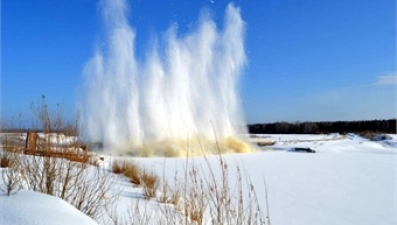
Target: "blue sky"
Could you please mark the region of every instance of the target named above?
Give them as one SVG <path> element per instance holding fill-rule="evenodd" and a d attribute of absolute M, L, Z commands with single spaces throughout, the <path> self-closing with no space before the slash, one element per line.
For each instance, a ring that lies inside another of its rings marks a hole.
<path fill-rule="evenodd" d="M 242 17 L 246 23 L 246 40 L 245 45 L 248 62 L 240 83 L 241 97 L 247 123 L 283 121 L 353 120 L 395 118 L 397 114 L 396 37 L 396 6 L 394 0 L 326 0 L 318 1 L 296 0 L 267 0 L 249 1 L 237 0 L 233 2 L 241 8 Z M 23 0 L 6 0 L 1 3 L 1 119 L 7 120 L 20 114 L 25 122 L 31 117 L 29 106 L 44 94 L 50 105 L 63 104 L 65 118 L 74 118 L 76 95 L 84 65 L 92 56 L 96 45 L 102 41 L 104 29 L 102 25 L 97 0 L 43 0 L 39 1 Z M 167 1 L 157 0 L 128 0 L 130 7 L 129 21 L 137 32 L 137 55 L 143 55 L 152 36 L 164 33 L 171 24 L 178 23 L 180 35 L 189 31 L 190 26 L 196 24 L 201 10 L 208 9 L 217 23 L 221 28 L 225 8 L 229 1 L 211 0 L 188 1 L 184 0 Z"/>

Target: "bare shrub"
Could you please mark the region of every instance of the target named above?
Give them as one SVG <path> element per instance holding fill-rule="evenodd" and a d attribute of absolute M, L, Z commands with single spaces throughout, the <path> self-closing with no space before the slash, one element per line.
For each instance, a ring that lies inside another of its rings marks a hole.
<path fill-rule="evenodd" d="M 72 193 L 66 200 L 76 207 L 78 209 L 87 215 L 93 218 L 98 220 L 101 215 L 103 215 L 108 205 L 112 205 L 116 201 L 118 197 L 118 193 L 112 193 L 111 190 L 114 186 L 114 182 L 107 172 L 99 168 L 90 167 L 83 179 L 78 183 L 70 186 L 73 187 L 69 189 L 69 193 Z M 74 193 L 78 193 L 74 196 L 73 195 Z"/>
<path fill-rule="evenodd" d="M 4 191 L 8 196 L 19 191 L 23 187 L 26 182 L 26 177 L 22 170 L 21 169 L 21 165 L 19 162 L 19 154 L 8 152 L 2 152 L 1 155 L 1 160 L 4 167 L 2 167 L 1 172 L 2 186 L 1 184 L 0 189 L 3 193 Z"/>
<path fill-rule="evenodd" d="M 0 190 L 6 193 L 7 197 L 8 196 L 19 191 L 22 187 L 22 175 L 20 174 L 12 168 L 6 168 L 2 170 L 1 169 L 1 174 L 4 186 L 0 186 Z"/>
<path fill-rule="evenodd" d="M 107 206 L 113 203 L 117 197 L 117 193 L 111 193 L 111 189 L 115 182 L 111 174 L 100 168 L 91 166 L 87 164 L 70 161 L 60 158 L 31 156 L 24 156 L 21 160 L 21 170 L 26 176 L 29 189 L 35 191 L 58 197 L 68 202 L 87 215 L 97 220 L 104 212 Z"/>

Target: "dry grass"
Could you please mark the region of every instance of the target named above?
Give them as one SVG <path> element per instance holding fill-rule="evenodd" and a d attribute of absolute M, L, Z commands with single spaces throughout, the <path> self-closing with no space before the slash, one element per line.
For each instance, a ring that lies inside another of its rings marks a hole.
<path fill-rule="evenodd" d="M 159 192 L 155 199 L 158 202 L 157 209 L 152 207 L 146 209 L 147 201 L 135 200 L 135 204 L 129 209 L 128 213 L 129 217 L 122 220 L 114 218 L 115 224 L 170 224 L 197 225 L 208 224 L 247 225 L 271 224 L 269 214 L 267 191 L 267 185 L 265 182 L 265 192 L 266 210 L 261 210 L 256 192 L 245 171 L 237 165 L 235 173 L 237 177 L 235 185 L 230 183 L 229 167 L 222 157 L 219 157 L 219 166 L 207 162 L 206 166 L 209 166 L 209 175 L 203 172 L 203 168 L 199 168 L 193 163 L 187 162 L 183 177 L 185 179 L 179 180 L 178 172 L 175 172 L 174 181 L 174 185 L 169 185 L 165 179 L 165 173 L 161 179 L 157 176 L 152 177 L 153 173 L 149 173 L 150 176 L 142 175 L 142 186 L 145 196 L 155 196 L 155 192 Z M 163 180 L 157 188 L 155 184 L 161 180 Z M 147 185 L 145 192 L 145 181 Z M 156 214 L 160 211 L 161 215 Z"/>
<path fill-rule="evenodd" d="M 144 194 L 147 199 L 153 198 L 155 197 L 159 187 L 160 181 L 160 177 L 154 173 L 153 172 L 149 172 L 146 170 L 141 170 L 140 177 L 140 181 L 142 185 Z"/>
<path fill-rule="evenodd" d="M 195 224 L 202 224 L 204 219 L 205 213 L 207 209 L 209 202 L 209 195 L 211 190 L 211 186 L 206 185 L 205 181 L 199 176 L 195 167 L 193 167 L 188 171 L 189 177 L 189 183 L 186 183 L 184 189 L 183 194 L 182 207 L 182 211 L 185 217 L 185 223 L 193 222 Z"/>
<path fill-rule="evenodd" d="M 142 181 L 140 176 L 140 172 L 141 170 L 138 165 L 133 162 L 129 162 L 127 163 L 126 163 L 124 172 L 123 173 L 128 179 L 129 177 L 130 182 L 136 185 L 141 185 Z"/>
<path fill-rule="evenodd" d="M 156 197 L 160 183 L 160 177 L 153 172 L 146 169 L 139 165 L 133 160 L 112 160 L 112 171 L 113 173 L 125 176 L 131 183 L 137 186 L 141 186 L 143 191 L 144 196 L 148 199 Z"/>
<path fill-rule="evenodd" d="M 124 175 L 133 184 L 137 186 L 142 186 L 145 197 L 149 199 L 155 197 L 159 187 L 160 183 L 160 177 L 154 173 L 138 165 L 135 161 L 131 160 L 113 160 L 112 165 L 112 172 L 116 174 Z"/>
<path fill-rule="evenodd" d="M 124 167 L 124 161 L 113 161 L 112 164 L 112 172 L 116 174 L 122 174 Z"/>
<path fill-rule="evenodd" d="M 161 194 L 157 197 L 157 201 L 160 203 L 165 204 L 170 204 L 174 206 L 176 208 L 174 209 L 180 210 L 181 195 L 181 191 L 179 188 L 175 187 L 173 189 L 166 183 L 168 182 L 163 182 L 160 186 Z"/>
<path fill-rule="evenodd" d="M 160 204 L 157 205 L 161 214 L 153 218 L 151 213 L 146 208 L 138 207 L 140 200 L 136 200 L 135 206 L 129 210 L 130 219 L 116 224 L 170 224 L 197 225 L 208 224 L 249 225 L 270 224 L 269 209 L 269 204 L 267 196 L 267 184 L 265 183 L 265 200 L 266 210 L 261 209 L 255 188 L 245 170 L 236 163 L 234 177 L 235 183 L 230 182 L 229 166 L 220 154 L 218 158 L 218 165 L 214 164 L 204 155 L 204 165 L 199 169 L 192 159 L 187 157 L 183 175 L 184 179 L 179 180 L 178 171 L 175 171 L 174 182 L 173 186 L 170 186 L 166 179 L 165 172 L 165 161 L 162 177 L 141 168 L 139 176 L 146 199 L 150 199 L 154 197 Z M 116 165 L 113 170 L 122 174 L 122 166 Z"/>
<path fill-rule="evenodd" d="M 130 161 L 122 160 L 114 160 L 112 163 L 112 172 L 116 174 L 121 174 L 128 178 L 130 182 L 136 185 L 141 185 L 141 178 L 140 173 L 142 169 L 141 169 L 135 161 L 129 160 Z"/>
<path fill-rule="evenodd" d="M 2 152 L 0 156 L 0 168 L 5 168 L 12 167 L 15 162 L 15 161 L 12 156 L 11 153 L 6 152 Z"/>

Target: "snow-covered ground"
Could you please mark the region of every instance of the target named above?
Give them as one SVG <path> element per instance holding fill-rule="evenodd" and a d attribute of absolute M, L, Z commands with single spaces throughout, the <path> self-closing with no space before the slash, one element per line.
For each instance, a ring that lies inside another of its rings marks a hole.
<path fill-rule="evenodd" d="M 258 142 L 262 141 L 275 142 L 273 146 L 262 147 L 261 150 L 290 150 L 296 147 L 305 147 L 310 148 L 319 153 L 330 153 L 334 152 L 349 153 L 355 152 L 376 154 L 379 153 L 386 153 L 395 154 L 397 145 L 397 135 L 389 134 L 387 135 L 390 139 L 378 141 L 371 141 L 355 134 L 348 134 L 344 136 L 337 134 L 330 134 L 328 135 L 257 135 L 257 137 L 249 139 L 253 142 Z"/>
<path fill-rule="evenodd" d="M 264 178 L 268 187 L 269 214 L 272 225 L 287 225 L 294 224 L 310 225 L 327 224 L 348 225 L 371 225 L 375 224 L 393 225 L 397 223 L 397 135 L 389 135 L 387 140 L 371 141 L 353 134 L 344 136 L 337 134 L 328 135 L 258 135 L 250 141 L 270 141 L 275 142 L 273 146 L 258 147 L 257 152 L 248 154 L 236 154 L 224 155 L 223 159 L 228 164 L 231 189 L 235 186 L 237 180 L 236 173 L 237 164 L 242 167 L 256 189 L 261 208 L 266 209 Z M 67 219 L 59 219 L 62 215 L 71 219 L 75 218 L 74 224 L 90 224 L 92 221 L 70 208 L 68 204 L 56 198 L 23 190 L 10 197 L 0 195 L 0 224 L 39 224 L 29 222 L 28 218 L 33 218 L 43 224 L 51 223 L 60 224 L 69 224 Z M 172 185 L 177 169 L 179 180 L 183 178 L 187 158 L 154 158 L 133 158 L 136 162 L 162 176 Z M 117 187 L 122 192 L 119 201 L 118 213 L 123 213 L 126 208 L 138 201 L 142 202 L 142 189 L 134 188 L 120 178 Z M 200 168 L 203 176 L 208 177 L 209 173 L 208 166 L 204 158 L 200 157 L 188 158 L 188 165 Z M 218 157 L 214 156 L 208 156 L 209 165 L 216 173 L 220 173 Z M 313 154 L 292 151 L 295 147 L 312 149 L 317 152 Z M 152 210 L 156 210 L 156 201 L 150 200 L 147 207 Z M 108 162 L 116 157 L 107 156 L 104 165 Z M 160 215 L 162 212 L 155 212 L 153 216 Z M 69 214 L 61 214 L 66 210 Z"/>
<path fill-rule="evenodd" d="M 7 197 L 2 195 L 0 198 L 0 224 L 4 225 L 13 224 L 30 224 L 51 225 L 55 224 L 64 225 L 77 225 L 75 224 L 93 225 L 97 224 L 96 222 L 69 204 L 58 198 L 51 196 L 27 190 L 22 190 L 15 194 Z"/>

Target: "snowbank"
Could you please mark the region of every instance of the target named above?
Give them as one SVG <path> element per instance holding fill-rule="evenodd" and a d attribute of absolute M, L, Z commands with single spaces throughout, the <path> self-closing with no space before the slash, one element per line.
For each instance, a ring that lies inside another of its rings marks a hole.
<path fill-rule="evenodd" d="M 68 203 L 58 198 L 35 192 L 26 190 L 22 190 L 17 193 L 10 196 L 0 195 L 0 224 L 5 225 L 17 225 L 21 224 L 26 225 L 52 225 L 56 224 L 59 225 L 74 225 L 78 224 L 91 225 L 98 225 L 95 221 L 76 209 Z"/>

